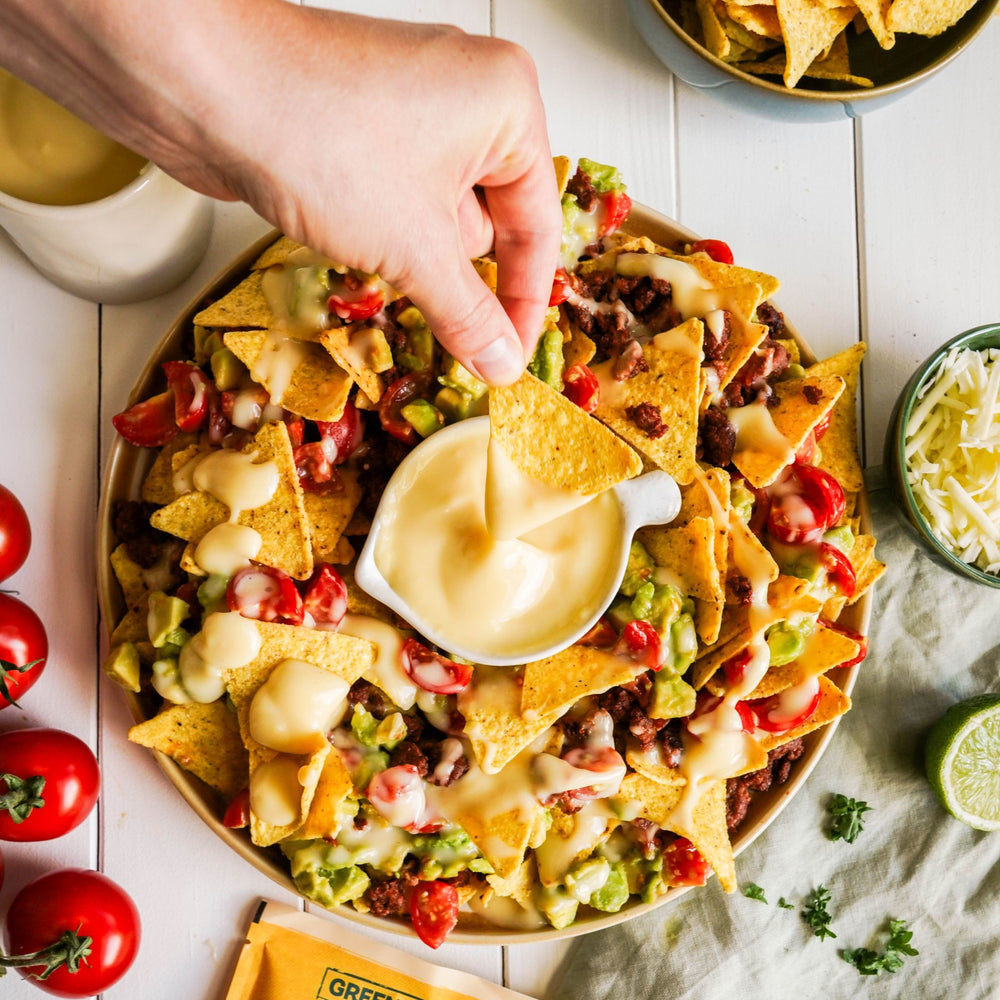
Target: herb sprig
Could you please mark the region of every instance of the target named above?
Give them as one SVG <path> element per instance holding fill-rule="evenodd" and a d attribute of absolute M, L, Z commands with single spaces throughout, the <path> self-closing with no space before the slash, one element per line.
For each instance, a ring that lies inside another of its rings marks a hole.
<path fill-rule="evenodd" d="M 824 886 L 820 885 L 811 892 L 802 911 L 802 918 L 812 930 L 813 934 L 822 940 L 828 937 L 833 938 L 837 937 L 830 927 L 831 916 L 827 908 L 831 898 L 830 893 Z"/>
<path fill-rule="evenodd" d="M 767 900 L 763 888 L 756 884 L 752 883 L 744 887 L 743 891 L 743 895 L 747 897 L 761 902 L 767 905 Z"/>
<path fill-rule="evenodd" d="M 872 810 L 866 801 L 859 801 L 841 794 L 835 794 L 830 802 L 829 809 L 831 820 L 829 830 L 829 838 L 835 841 L 840 839 L 853 844 L 864 828 L 864 813 Z"/>
<path fill-rule="evenodd" d="M 841 950 L 841 957 L 858 971 L 860 975 L 878 975 L 882 972 L 894 973 L 903 965 L 905 956 L 916 956 L 920 952 L 911 946 L 912 932 L 907 930 L 906 921 L 898 919 L 889 919 L 889 936 L 885 951 L 880 953 L 868 948 L 848 949 Z"/>

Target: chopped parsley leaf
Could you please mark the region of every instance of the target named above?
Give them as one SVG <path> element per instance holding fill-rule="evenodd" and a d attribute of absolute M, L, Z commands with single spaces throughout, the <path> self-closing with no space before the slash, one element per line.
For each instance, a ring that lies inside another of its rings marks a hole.
<path fill-rule="evenodd" d="M 889 937 L 885 952 L 880 954 L 871 949 L 865 948 L 842 950 L 841 957 L 859 971 L 860 975 L 878 975 L 882 972 L 895 973 L 904 964 L 904 956 L 914 956 L 920 953 L 911 946 L 912 932 L 906 929 L 906 920 L 889 919 Z"/>
<path fill-rule="evenodd" d="M 813 934 L 822 940 L 828 937 L 833 938 L 837 936 L 830 928 L 831 916 L 826 908 L 831 898 L 828 890 L 822 884 L 811 892 L 802 911 L 802 918 L 812 930 Z"/>
<path fill-rule="evenodd" d="M 763 889 L 758 885 L 752 883 L 743 888 L 743 894 L 748 898 L 759 901 L 767 905 L 767 901 Z"/>
<path fill-rule="evenodd" d="M 789 909 L 794 909 L 794 905 L 788 902 L 784 897 L 780 897 L 777 904 L 778 908 Z"/>
<path fill-rule="evenodd" d="M 871 809 L 865 801 L 859 801 L 841 794 L 835 794 L 829 805 L 829 811 L 831 819 L 829 830 L 829 836 L 832 841 L 842 839 L 849 843 L 853 843 L 864 828 L 863 814 Z"/>

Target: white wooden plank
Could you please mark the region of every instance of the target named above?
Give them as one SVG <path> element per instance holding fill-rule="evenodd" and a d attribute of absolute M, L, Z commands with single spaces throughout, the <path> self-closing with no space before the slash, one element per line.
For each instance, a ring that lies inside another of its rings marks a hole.
<path fill-rule="evenodd" d="M 494 0 L 494 34 L 522 45 L 536 62 L 553 153 L 576 159 L 582 156 L 620 167 L 632 198 L 670 215 L 675 215 L 672 123 L 673 81 L 636 33 L 621 0 L 553 0 L 544 4 L 531 0 Z"/>
<path fill-rule="evenodd" d="M 860 149 L 863 174 L 862 210 L 864 222 L 865 333 L 872 346 L 865 373 L 868 451 L 872 461 L 880 463 L 885 432 L 896 396 L 914 370 L 940 344 L 966 329 L 998 320 L 996 277 L 1000 270 L 1000 243 L 995 236 L 1000 218 L 1000 189 L 993 179 L 998 150 L 994 109 L 1000 85 L 1000 68 L 994 55 L 1000 40 L 1000 22 L 995 19 L 971 47 L 943 71 L 903 100 L 862 120 Z"/>

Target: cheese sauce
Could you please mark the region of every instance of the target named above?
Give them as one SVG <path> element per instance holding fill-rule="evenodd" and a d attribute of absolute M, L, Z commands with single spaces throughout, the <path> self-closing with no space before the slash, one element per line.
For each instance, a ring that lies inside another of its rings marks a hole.
<path fill-rule="evenodd" d="M 179 656 L 178 667 L 183 687 L 193 700 L 206 703 L 218 700 L 225 692 L 224 671 L 245 665 L 255 658 L 260 650 L 261 638 L 254 621 L 244 617 L 237 612 L 214 612 L 204 619 L 202 629 L 183 645 Z"/>
<path fill-rule="evenodd" d="M 42 93 L 0 68 L 0 190 L 22 200 L 45 205 L 78 205 L 100 200 L 118 191 L 138 176 L 146 164 L 146 160 L 98 132 Z"/>
<path fill-rule="evenodd" d="M 381 525 L 374 552 L 375 563 L 391 587 L 431 629 L 448 637 L 456 645 L 500 657 L 547 648 L 589 620 L 613 583 L 607 574 L 616 566 L 623 525 L 620 507 L 613 493 L 600 494 L 553 521 L 514 539 L 494 539 L 487 530 L 485 512 L 488 421 L 458 424 L 445 435 L 429 438 L 406 460 L 383 497 L 380 513 Z"/>

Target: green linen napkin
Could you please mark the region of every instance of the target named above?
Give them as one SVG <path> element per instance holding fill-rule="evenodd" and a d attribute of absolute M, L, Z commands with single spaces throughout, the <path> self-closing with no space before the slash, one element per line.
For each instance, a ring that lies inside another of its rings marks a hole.
<path fill-rule="evenodd" d="M 715 880 L 646 916 L 576 940 L 547 994 L 547 1000 L 716 1000 L 855 997 L 977 1000 L 1000 997 L 1000 834 L 976 832 L 950 817 L 939 805 L 923 775 L 922 748 L 926 731 L 952 703 L 975 694 L 1000 690 L 1000 592 L 961 579 L 935 564 L 917 547 L 884 490 L 871 495 L 878 557 L 890 567 L 876 586 L 869 650 L 853 693 L 854 704 L 809 779 L 772 825 L 736 861 L 741 890 L 754 882 L 764 890 L 767 905 L 738 893 L 726 896 Z M 842 949 L 885 949 L 889 918 L 906 920 L 920 955 L 908 958 L 897 972 L 863 977 L 840 957 Z M 853 844 L 828 839 L 829 801 L 835 792 L 869 803 L 864 830 Z M 800 914 L 807 895 L 821 884 L 829 890 L 832 938 L 815 938 Z M 794 909 L 777 906 L 782 896 Z"/>

